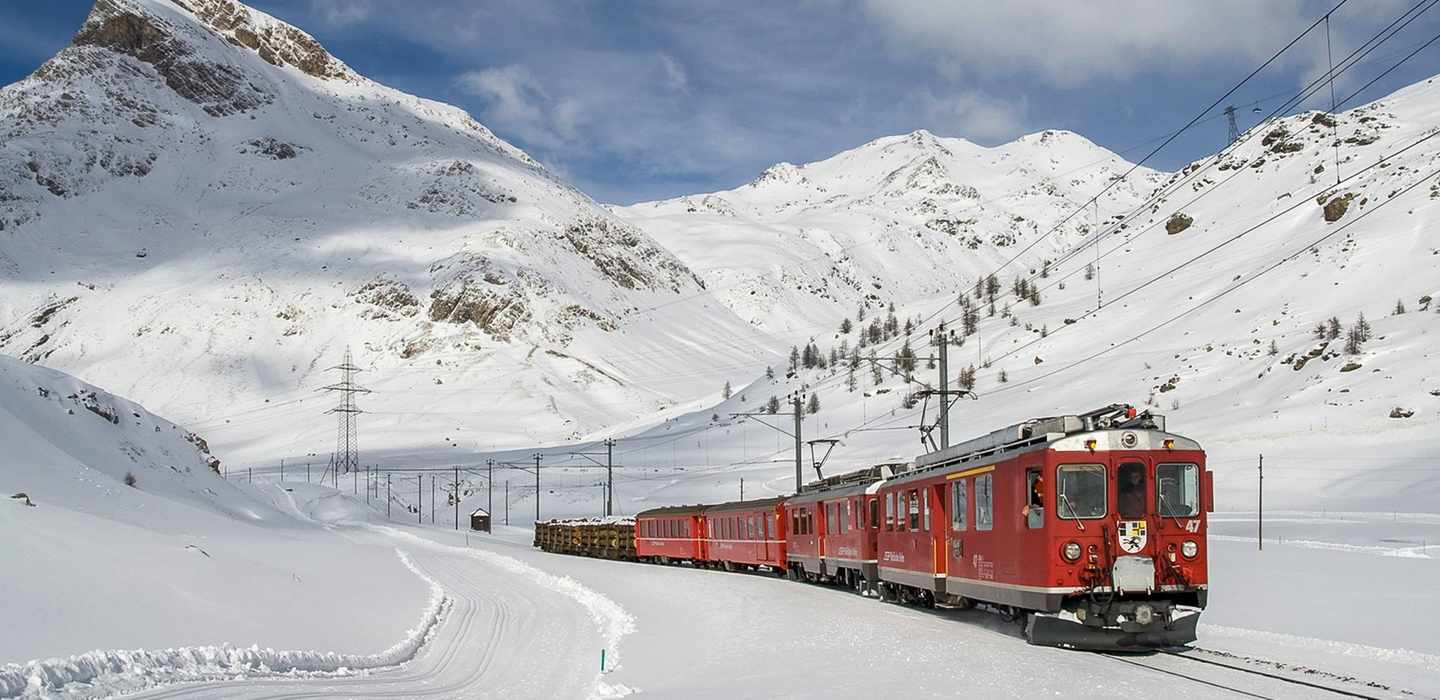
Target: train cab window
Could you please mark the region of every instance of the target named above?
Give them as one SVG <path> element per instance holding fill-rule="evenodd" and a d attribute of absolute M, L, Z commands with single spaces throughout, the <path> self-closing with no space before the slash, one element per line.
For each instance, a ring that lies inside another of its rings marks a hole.
<path fill-rule="evenodd" d="M 975 477 L 976 497 L 976 504 L 975 525 L 977 531 L 989 531 L 993 529 L 993 473 L 987 473 Z"/>
<path fill-rule="evenodd" d="M 1043 528 L 1045 508 L 1044 497 L 1044 481 L 1040 469 L 1034 468 L 1026 471 L 1026 491 L 1025 504 L 1022 510 L 1026 518 L 1027 527 L 1031 529 Z"/>
<path fill-rule="evenodd" d="M 1164 517 L 1192 517 L 1199 514 L 1200 500 L 1199 468 L 1193 464 L 1159 464 L 1156 470 L 1158 512 Z"/>
<path fill-rule="evenodd" d="M 893 531 L 894 527 L 895 493 L 891 492 L 886 494 L 885 499 L 885 529 L 888 531 Z"/>
<path fill-rule="evenodd" d="M 869 525 L 871 529 L 878 530 L 880 526 L 879 513 L 879 498 L 870 501 L 869 516 Z"/>
<path fill-rule="evenodd" d="M 1107 480 L 1105 467 L 1101 465 L 1064 465 L 1057 468 L 1056 513 L 1061 519 L 1091 519 L 1104 517 L 1107 511 Z"/>
<path fill-rule="evenodd" d="M 763 519 L 766 525 L 767 534 L 766 539 L 771 540 L 777 539 L 777 532 L 779 520 L 779 516 L 775 514 L 774 518 L 767 516 Z"/>
<path fill-rule="evenodd" d="M 930 517 L 929 496 L 930 490 L 927 488 L 921 491 L 921 504 L 922 530 L 926 532 L 930 532 Z"/>
<path fill-rule="evenodd" d="M 1118 511 L 1122 518 L 1143 518 L 1147 513 L 1146 482 L 1145 465 L 1138 463 L 1125 463 L 1120 465 L 1117 474 Z"/>
<path fill-rule="evenodd" d="M 912 531 L 919 531 L 921 523 L 920 504 L 919 492 L 916 490 L 911 490 L 908 494 L 907 498 L 908 504 L 908 515 L 909 529 Z"/>
<path fill-rule="evenodd" d="M 969 506 L 967 482 L 963 479 L 958 479 L 952 482 L 951 515 L 951 524 L 952 530 L 963 531 L 967 529 L 967 518 Z"/>

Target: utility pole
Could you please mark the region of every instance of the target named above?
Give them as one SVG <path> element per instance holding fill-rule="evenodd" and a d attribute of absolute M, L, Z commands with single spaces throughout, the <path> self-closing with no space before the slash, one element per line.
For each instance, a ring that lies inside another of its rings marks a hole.
<path fill-rule="evenodd" d="M 608 438 L 603 442 L 607 448 L 607 472 L 606 493 L 605 516 L 613 516 L 613 448 L 615 444 L 615 439 Z"/>
<path fill-rule="evenodd" d="M 310 463 L 307 460 L 306 465 L 306 471 L 307 483 L 310 483 L 311 479 Z"/>
<path fill-rule="evenodd" d="M 280 459 L 280 481 L 283 483 L 285 479 L 284 474 L 284 470 L 285 464 L 284 459 Z"/>
<path fill-rule="evenodd" d="M 802 433 L 803 409 L 801 392 L 795 392 L 792 396 L 792 403 L 794 419 L 795 478 L 796 482 L 796 494 L 801 493 L 803 487 L 802 452 Z"/>
<path fill-rule="evenodd" d="M 458 532 L 458 509 L 460 500 L 458 475 L 459 469 L 456 465 L 454 473 L 453 495 L 455 518 L 455 528 Z"/>
<path fill-rule="evenodd" d="M 504 496 L 504 521 L 505 525 L 509 526 L 508 505 L 509 507 L 508 488 L 508 480 L 505 481 Z"/>
<path fill-rule="evenodd" d="M 535 466 L 536 487 L 535 504 L 535 523 L 540 522 L 541 481 L 540 476 L 540 467 L 542 455 L 538 452 L 533 455 Z"/>
<path fill-rule="evenodd" d="M 487 506 L 486 513 L 493 518 L 493 468 L 495 463 L 494 459 L 487 459 Z"/>
<path fill-rule="evenodd" d="M 1259 482 L 1258 492 L 1257 534 L 1258 549 L 1263 551 L 1263 454 L 1259 454 L 1258 471 Z"/>
<path fill-rule="evenodd" d="M 423 524 L 423 497 L 422 486 L 423 474 L 417 474 L 417 524 Z"/>
<path fill-rule="evenodd" d="M 347 348 L 342 364 L 328 369 L 341 371 L 341 379 L 339 383 L 321 387 L 318 391 L 340 393 L 340 403 L 325 414 L 336 414 L 338 418 L 336 451 L 332 454 L 330 466 L 336 470 L 335 485 L 338 490 L 338 474 L 340 470 L 353 471 L 359 468 L 359 459 L 358 436 L 355 417 L 364 412 L 356 406 L 355 395 L 372 393 L 369 389 L 360 386 L 354 382 L 354 375 L 362 370 L 353 364 L 351 352 Z"/>
<path fill-rule="evenodd" d="M 1228 126 L 1228 138 L 1227 145 L 1232 144 L 1240 137 L 1235 115 L 1237 111 L 1233 105 L 1229 105 L 1223 111 L 1227 118 Z"/>
<path fill-rule="evenodd" d="M 390 474 L 387 473 L 387 518 L 391 517 L 391 505 L 392 501 L 391 494 L 391 481 Z"/>
<path fill-rule="evenodd" d="M 365 469 L 367 476 L 367 496 L 366 501 L 368 505 L 371 500 L 371 492 L 373 484 L 373 471 L 372 467 L 367 465 Z"/>
<path fill-rule="evenodd" d="M 432 517 L 432 524 L 436 523 L 435 522 L 437 508 L 436 497 L 436 487 L 437 475 L 433 474 L 431 475 L 432 485 L 432 509 L 431 513 Z"/>
<path fill-rule="evenodd" d="M 949 402 L 948 379 L 948 350 L 949 340 L 944 323 L 942 320 L 933 335 L 935 342 L 938 347 L 938 362 L 940 397 L 940 446 L 943 450 L 949 446 Z"/>
<path fill-rule="evenodd" d="M 749 418 L 775 431 L 794 438 L 794 449 L 796 493 L 800 493 L 803 486 L 802 424 L 804 412 L 803 404 L 804 392 L 793 392 L 790 397 L 794 427 L 792 432 L 762 420 L 761 416 L 780 415 L 784 413 L 771 414 L 767 412 L 757 412 L 735 413 L 730 414 L 732 418 Z"/>

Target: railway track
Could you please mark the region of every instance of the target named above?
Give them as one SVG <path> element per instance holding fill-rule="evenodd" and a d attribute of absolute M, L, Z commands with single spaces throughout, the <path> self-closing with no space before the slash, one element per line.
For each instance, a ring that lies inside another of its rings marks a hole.
<path fill-rule="evenodd" d="M 1307 693 L 1314 691 L 1322 692 L 1328 697 L 1345 697 L 1366 700 L 1382 700 L 1395 697 L 1415 697 L 1412 692 L 1353 677 L 1305 667 L 1296 667 L 1281 663 L 1195 647 L 1190 647 L 1183 651 L 1171 650 L 1159 650 L 1144 655 L 1107 653 L 1103 655 L 1115 661 L 1183 679 L 1191 682 L 1226 691 L 1240 696 L 1273 700 L 1274 696 L 1263 694 L 1253 684 L 1248 688 L 1241 680 L 1248 677 L 1253 681 L 1260 678 L 1298 688 Z M 1197 669 L 1201 666 L 1224 669 L 1241 675 L 1230 678 L 1195 675 L 1175 667 L 1143 662 L 1156 657 L 1181 659 Z M 1334 682 L 1330 684 L 1297 678 L 1288 674 L 1300 673 Z M 1268 669 L 1247 667 L 1247 665 L 1268 667 Z M 1360 687 L 1350 689 L 1341 684 Z"/>

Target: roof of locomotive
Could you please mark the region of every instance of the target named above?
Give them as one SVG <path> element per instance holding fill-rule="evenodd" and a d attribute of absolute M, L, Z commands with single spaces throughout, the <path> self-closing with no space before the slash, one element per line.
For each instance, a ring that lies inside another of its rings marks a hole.
<path fill-rule="evenodd" d="M 1115 428 L 1067 434 L 1061 433 L 1049 433 L 962 455 L 950 460 L 938 461 L 881 483 L 885 487 L 932 478 L 937 474 L 967 468 L 982 466 L 1030 453 L 1049 450 L 1071 452 L 1110 451 L 1197 451 L 1202 449 L 1196 440 L 1154 428 Z M 1093 449 L 1086 443 L 1091 440 L 1097 441 Z M 1167 440 L 1173 443 L 1168 447 L 1164 446 Z"/>

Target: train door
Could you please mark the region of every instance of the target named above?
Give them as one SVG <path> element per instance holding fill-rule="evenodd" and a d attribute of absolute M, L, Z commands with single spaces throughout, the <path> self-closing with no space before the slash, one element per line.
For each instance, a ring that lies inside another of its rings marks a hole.
<path fill-rule="evenodd" d="M 947 499 L 948 483 L 944 482 L 925 488 L 931 507 L 928 512 L 926 527 L 930 534 L 932 571 L 938 576 L 943 577 L 948 573 L 947 538 L 947 529 L 946 524 L 949 520 L 950 506 Z"/>
<path fill-rule="evenodd" d="M 761 561 L 769 562 L 772 561 L 772 542 L 774 538 L 775 530 L 775 515 L 762 512 L 760 516 L 760 539 Z"/>

